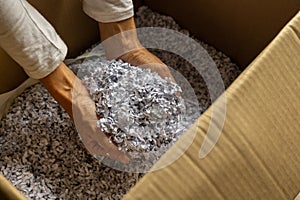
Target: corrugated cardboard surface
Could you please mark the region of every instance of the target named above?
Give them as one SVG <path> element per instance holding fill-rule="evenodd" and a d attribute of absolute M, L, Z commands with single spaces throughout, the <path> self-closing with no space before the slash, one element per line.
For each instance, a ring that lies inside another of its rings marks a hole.
<path fill-rule="evenodd" d="M 15 187 L 2 176 L 2 174 L 0 174 L 0 200 L 26 200 L 26 199 Z"/>
<path fill-rule="evenodd" d="M 204 159 L 200 160 L 198 154 L 210 120 L 210 109 L 201 117 L 193 130 L 198 132 L 192 145 L 182 157 L 170 166 L 162 170 L 150 173 L 143 178 L 124 199 L 293 199 L 300 190 L 300 157 L 300 127 L 299 123 L 300 119 L 300 83 L 297 82 L 300 78 L 300 16 L 298 15 L 281 33 L 273 42 L 247 69 L 227 91 L 227 113 L 226 122 L 221 137 L 213 151 Z M 4 195 L 15 195 L 15 189 L 2 178 L 0 184 L 0 195 L 3 199 Z M 16 75 L 12 74 L 0 78 L 0 86 L 9 91 L 10 84 L 3 84 L 5 80 L 16 79 Z M 14 67 L 6 56 L 0 52 L 1 68 L 6 61 L 8 67 Z M 166 159 L 174 150 L 170 150 L 164 157 Z M 62 15 L 62 11 L 53 14 Z M 218 127 L 218 121 L 215 121 L 215 126 Z M 65 13 L 67 18 L 72 19 L 67 16 L 71 13 Z M 12 196 L 11 200 L 19 197 Z M 72 28 L 72 23 L 67 25 Z M 297 1 L 288 1 L 288 3 Z M 58 20 L 62 18 L 53 19 Z"/>
<path fill-rule="evenodd" d="M 144 0 L 145 4 L 156 11 L 172 16 L 179 24 L 187 29 L 199 39 L 206 41 L 216 47 L 230 57 L 242 67 L 246 67 L 271 41 L 279 32 L 288 21 L 297 13 L 300 8 L 300 0 L 221 0 L 192 0 L 188 1 L 160 0 Z"/>
<path fill-rule="evenodd" d="M 210 154 L 203 159 L 199 159 L 199 151 L 209 125 L 211 109 L 201 116 L 193 130 L 198 131 L 193 143 L 182 157 L 166 168 L 149 173 L 126 195 L 125 200 L 142 199 L 197 199 L 210 200 L 227 199 L 231 200 L 260 199 L 269 200 L 294 199 L 300 191 L 300 57 L 300 12 L 280 33 L 272 42 L 232 85 L 226 92 L 227 104 L 226 119 L 220 139 Z M 172 148 L 159 162 L 162 162 L 177 149 Z M 215 127 L 222 127 L 219 121 L 213 121 Z"/>

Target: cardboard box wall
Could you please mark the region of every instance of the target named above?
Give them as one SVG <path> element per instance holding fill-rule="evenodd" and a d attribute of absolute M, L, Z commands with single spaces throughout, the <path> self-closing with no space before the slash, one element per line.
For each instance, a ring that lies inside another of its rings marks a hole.
<path fill-rule="evenodd" d="M 227 0 L 223 1 L 215 0 L 191 0 L 187 2 L 178 1 L 166 0 L 162 1 L 154 0 L 134 0 L 136 6 L 145 4 L 156 11 L 173 16 L 180 25 L 186 28 L 199 38 L 211 44 L 229 56 L 233 58 L 236 63 L 243 67 L 247 66 L 275 36 L 281 29 L 296 13 L 300 6 L 300 0 Z M 68 0 L 53 0 L 49 1 L 31 0 L 27 0 L 33 5 L 48 19 L 66 43 L 69 48 L 68 57 L 74 57 L 98 40 L 98 33 L 97 24 L 83 13 L 80 1 Z M 28 78 L 22 69 L 0 48 L 0 72 L 1 76 L 0 83 L 0 94 L 11 90 L 15 88 Z"/>
<path fill-rule="evenodd" d="M 299 45 L 297 38 L 297 29 L 300 25 L 294 19 L 293 31 L 285 34 L 273 42 L 272 49 L 276 56 L 266 50 L 238 79 L 227 92 L 228 106 L 226 124 L 221 138 L 213 152 L 204 160 L 198 161 L 198 157 L 192 156 L 194 152 L 198 151 L 203 138 L 209 117 L 209 110 L 204 114 L 198 122 L 197 137 L 193 144 L 182 158 L 168 168 L 148 174 L 125 198 L 167 199 L 171 198 L 192 199 L 215 199 L 223 197 L 227 199 L 283 199 L 280 197 L 291 197 L 300 191 L 297 177 L 299 166 L 299 148 L 295 146 L 299 143 L 299 113 L 297 109 L 299 103 L 292 92 L 299 90 L 295 75 L 297 71 L 299 50 L 296 44 L 293 48 L 291 42 Z M 264 23 L 259 26 L 251 26 L 267 16 L 269 22 L 270 18 L 269 9 L 264 6 L 266 12 L 262 12 L 259 1 L 248 1 L 240 2 L 244 11 L 240 13 L 242 17 L 240 22 L 231 24 L 230 20 L 237 15 L 237 7 L 229 0 L 218 2 L 218 7 L 216 1 L 191 1 L 185 12 L 173 6 L 162 2 L 161 6 L 155 1 L 144 1 L 151 7 L 161 12 L 172 11 L 173 13 L 164 12 L 173 16 L 184 26 L 191 29 L 196 35 L 232 56 L 240 64 L 249 62 L 255 54 L 274 37 L 275 33 L 288 21 L 299 8 L 299 1 L 292 0 L 288 1 L 279 0 L 271 3 L 270 7 L 281 12 L 271 14 L 281 18 L 272 23 Z M 51 2 L 30 0 L 52 23 L 70 48 L 70 57 L 75 55 L 86 48 L 98 38 L 97 24 L 83 14 L 80 8 L 80 3 L 68 0 Z M 0 49 L 0 71 L 1 75 L 0 84 L 0 93 L 11 90 L 24 81 L 27 77 L 17 65 Z M 0 191 L 4 194 L 15 194 L 15 189 L 4 182 L 0 182 Z M 235 42 L 233 42 L 216 31 L 215 27 L 223 28 L 221 34 L 228 31 L 228 35 L 233 34 Z M 271 62 L 274 58 L 280 58 L 285 52 L 293 52 L 293 55 L 285 55 L 286 59 L 277 63 Z M 251 18 L 251 13 L 255 7 L 260 8 L 259 16 Z M 186 18 L 191 11 L 197 15 L 196 20 L 190 21 Z M 282 182 L 271 176 L 278 173 L 284 181 Z M 287 178 L 293 180 L 284 187 L 280 189 L 281 183 L 286 183 Z M 283 140 L 273 141 L 273 136 L 282 136 Z M 263 154 L 261 158 L 256 158 L 257 150 L 261 150 L 258 155 Z M 239 135 L 235 140 L 230 141 L 232 135 Z M 247 35 L 248 27 L 255 29 Z M 197 24 L 201 22 L 201 30 L 197 29 Z M 292 89 L 285 87 L 291 84 L 295 85 Z M 278 84 L 272 85 L 278 79 L 282 80 Z M 242 21 L 246 17 L 248 21 L 243 25 Z M 59 9 L 59 12 L 50 12 L 54 9 Z M 266 37 L 260 37 L 266 31 Z M 290 45 L 278 45 L 286 42 Z M 290 70 L 285 76 L 279 76 Z M 290 95 L 294 101 L 290 103 Z M 181 6 L 175 0 L 174 4 Z M 229 171 L 235 168 L 237 172 Z M 273 191 L 279 191 L 279 196 L 275 197 L 278 193 Z M 183 188 L 185 182 L 188 186 Z M 213 14 L 213 20 L 209 21 Z M 257 179 L 251 179 L 252 175 Z M 293 82 L 288 83 L 292 78 Z M 259 149 L 255 149 L 258 144 Z"/>
<path fill-rule="evenodd" d="M 148 6 L 154 10 L 164 14 L 172 16 L 179 24 L 190 31 L 200 39 L 209 43 L 216 47 L 230 57 L 243 68 L 247 67 L 253 60 L 271 41 L 294 15 L 297 13 L 300 7 L 300 0 L 222 0 L 191 0 L 186 2 L 170 0 L 144 0 L 144 4 Z"/>
<path fill-rule="evenodd" d="M 149 173 L 143 177 L 125 197 L 124 200 L 171 199 L 219 200 L 223 199 L 238 200 L 258 199 L 267 200 L 281 200 L 294 199 L 300 191 L 300 65 L 300 11 L 295 18 L 288 24 L 272 42 L 247 68 L 226 91 L 226 118 L 224 126 L 218 119 L 211 122 L 211 106 L 200 118 L 193 128 L 184 135 L 196 130 L 196 136 L 192 144 L 182 156 L 168 167 Z M 212 151 L 203 159 L 199 159 L 199 151 L 210 124 L 216 129 L 222 129 L 221 137 Z M 157 164 L 163 163 L 178 150 L 173 146 L 160 160 Z M 213 105 L 220 114 L 224 108 L 219 106 L 218 99 Z"/>

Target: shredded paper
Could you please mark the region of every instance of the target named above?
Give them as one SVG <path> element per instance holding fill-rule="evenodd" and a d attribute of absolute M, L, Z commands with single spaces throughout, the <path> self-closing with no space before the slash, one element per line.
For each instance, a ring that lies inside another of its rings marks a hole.
<path fill-rule="evenodd" d="M 122 60 L 103 61 L 99 58 L 95 58 L 86 59 L 81 65 L 77 75 L 80 77 L 90 93 L 91 97 L 96 102 L 96 113 L 99 118 L 97 125 L 102 131 L 106 133 L 113 142 L 122 150 L 128 152 L 147 152 L 159 150 L 159 148 L 166 148 L 177 139 L 179 134 L 184 128 L 181 124 L 185 111 L 184 99 L 180 96 L 181 90 L 180 86 L 172 82 L 169 78 L 163 79 L 156 73 L 152 73 L 150 69 L 144 70 L 121 61 Z"/>

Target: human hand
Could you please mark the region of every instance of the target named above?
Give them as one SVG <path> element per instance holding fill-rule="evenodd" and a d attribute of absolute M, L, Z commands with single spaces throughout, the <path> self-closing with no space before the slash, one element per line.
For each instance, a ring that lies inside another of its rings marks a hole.
<path fill-rule="evenodd" d="M 88 92 L 85 87 L 82 83 L 80 79 L 77 78 L 73 72 L 62 63 L 56 70 L 46 77 L 40 80 L 50 93 L 67 112 L 74 122 L 84 145 L 91 154 L 105 156 L 110 158 L 124 163 L 128 163 L 129 159 L 127 155 L 123 152 L 119 151 L 115 145 L 109 141 L 109 138 L 96 126 L 97 120 L 95 104 L 91 99 Z"/>
<path fill-rule="evenodd" d="M 122 60 L 125 62 L 129 63 L 134 66 L 136 66 L 143 69 L 150 69 L 152 73 L 153 72 L 156 72 L 160 77 L 165 78 L 167 77 L 171 79 L 171 81 L 175 82 L 175 80 L 170 71 L 168 67 L 157 57 L 144 48 L 140 48 L 140 49 L 133 50 L 128 52 L 117 58 Z"/>
<path fill-rule="evenodd" d="M 101 131 L 97 126 L 97 121 L 98 119 L 96 115 L 96 109 L 95 104 L 90 97 L 88 92 L 85 87 L 79 79 L 76 79 L 75 87 L 73 91 L 73 119 L 82 141 L 85 146 L 89 152 L 95 155 L 100 155 L 104 156 L 109 157 L 114 160 L 117 160 L 123 163 L 128 163 L 129 161 L 128 155 L 123 152 L 119 151 L 115 145 L 111 142 L 104 132 Z"/>
<path fill-rule="evenodd" d="M 141 45 L 138 39 L 134 19 L 133 17 L 122 21 L 109 23 L 103 23 L 99 22 L 99 26 L 101 39 L 108 59 L 120 59 L 134 66 L 145 69 L 149 69 L 153 72 L 157 72 L 162 78 L 169 77 L 171 81 L 175 82 L 174 78 L 171 73 L 168 67 L 157 57 L 151 53 L 145 48 Z"/>

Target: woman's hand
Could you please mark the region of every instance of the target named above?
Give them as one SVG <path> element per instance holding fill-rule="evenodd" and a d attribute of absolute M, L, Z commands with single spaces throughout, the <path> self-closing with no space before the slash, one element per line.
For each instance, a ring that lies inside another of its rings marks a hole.
<path fill-rule="evenodd" d="M 42 83 L 50 93 L 67 112 L 74 121 L 76 127 L 78 131 L 83 143 L 87 149 L 91 154 L 98 155 L 106 156 L 124 163 L 128 163 L 129 159 L 127 155 L 123 152 L 119 151 L 115 145 L 109 141 L 108 137 L 96 126 L 97 118 L 95 110 L 95 103 L 91 100 L 88 92 L 85 87 L 82 83 L 70 69 L 62 62 L 59 67 L 54 71 L 46 77 L 40 80 Z"/>
<path fill-rule="evenodd" d="M 151 53 L 141 45 L 138 39 L 134 19 L 133 17 L 122 21 L 109 23 L 103 23 L 99 22 L 99 26 L 101 39 L 108 59 L 120 59 L 133 65 L 144 69 L 149 68 L 153 72 L 157 72 L 162 78 L 169 77 L 174 83 L 175 81 L 168 67 L 157 57 Z"/>
<path fill-rule="evenodd" d="M 72 99 L 73 107 L 73 116 L 74 122 L 79 133 L 83 143 L 90 153 L 98 155 L 106 156 L 124 163 L 128 163 L 129 159 L 127 155 L 123 152 L 119 151 L 117 148 L 100 129 L 96 126 L 97 122 L 96 110 L 95 103 L 91 99 L 88 92 L 82 82 L 77 78 L 75 82 L 75 87 L 73 91 L 73 101 Z"/>

